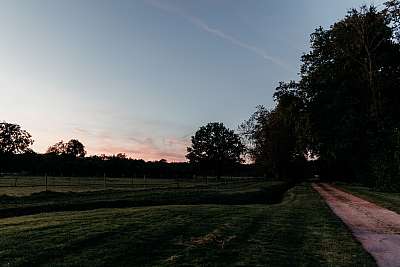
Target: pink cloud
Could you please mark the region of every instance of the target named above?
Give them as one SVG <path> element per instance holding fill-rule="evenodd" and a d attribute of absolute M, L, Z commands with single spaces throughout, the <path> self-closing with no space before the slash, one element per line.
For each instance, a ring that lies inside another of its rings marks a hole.
<path fill-rule="evenodd" d="M 186 149 L 190 140 L 173 137 L 161 138 L 161 141 L 157 141 L 149 137 L 141 139 L 139 138 L 127 138 L 123 139 L 115 138 L 116 139 L 111 138 L 107 135 L 103 136 L 99 134 L 95 139 L 95 143 L 87 145 L 88 153 L 92 155 L 95 154 L 105 154 L 110 155 L 120 153 L 124 153 L 129 157 L 147 160 L 156 160 L 165 159 L 170 162 L 177 162 L 186 161 L 185 155 L 186 153 Z"/>
<path fill-rule="evenodd" d="M 52 132 L 46 132 L 46 136 L 42 133 L 43 138 L 39 140 L 40 144 L 34 147 L 35 150 L 42 153 L 46 151 L 47 147 L 60 140 L 68 141 L 73 138 L 79 140 L 84 144 L 89 155 L 98 155 L 102 154 L 111 155 L 120 153 L 124 153 L 129 157 L 150 161 L 165 159 L 170 162 L 179 162 L 186 161 L 186 149 L 190 142 L 190 135 L 178 137 L 171 134 L 163 136 L 155 131 L 148 133 L 137 132 L 136 130 L 112 131 L 108 129 L 98 128 L 91 125 L 89 128 L 76 125 L 72 125 L 61 132 L 56 131 Z"/>

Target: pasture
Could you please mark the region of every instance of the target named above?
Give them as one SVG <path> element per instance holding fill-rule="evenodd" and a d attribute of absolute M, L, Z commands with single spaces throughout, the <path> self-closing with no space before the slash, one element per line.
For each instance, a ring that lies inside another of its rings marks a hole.
<path fill-rule="evenodd" d="M 43 176 L 0 176 L 0 195 L 19 196 L 27 196 L 31 194 L 44 191 L 61 192 L 79 192 L 96 191 L 108 189 L 125 190 L 135 190 L 149 188 L 170 188 L 189 187 L 205 185 L 210 186 L 217 186 L 223 184 L 229 184 L 246 181 L 251 181 L 260 180 L 257 178 L 230 177 L 222 177 L 219 181 L 214 177 L 201 177 L 194 179 L 180 179 L 158 178 L 146 178 L 145 176 L 140 178 L 128 177 L 65 177 Z"/>
<path fill-rule="evenodd" d="M 280 182 L 259 182 L 249 181 L 223 184 L 195 185 L 177 188 L 150 188 L 139 190 L 112 190 L 85 192 L 43 192 L 21 197 L 5 196 L 0 198 L 0 213 L 4 216 L 0 221 L 0 261 L 3 266 L 163 266 L 376 266 L 371 258 L 352 237 L 346 228 L 308 184 L 297 185 L 286 191 L 290 186 Z"/>
<path fill-rule="evenodd" d="M 96 177 L 63 177 L 41 176 L 7 176 L 3 177 L 0 177 L 0 195 L 20 196 L 24 196 L 48 190 L 48 191 L 61 192 L 77 192 L 94 191 L 107 189 L 133 189 L 151 187 L 167 187 L 176 186 L 177 183 L 175 179 L 158 179 L 132 178 L 128 177 L 124 178 Z"/>

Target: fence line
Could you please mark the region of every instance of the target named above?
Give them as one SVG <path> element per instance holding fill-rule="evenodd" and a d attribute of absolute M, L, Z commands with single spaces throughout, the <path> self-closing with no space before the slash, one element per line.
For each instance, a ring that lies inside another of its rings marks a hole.
<path fill-rule="evenodd" d="M 136 175 L 129 177 L 107 177 L 105 173 L 102 177 L 53 177 L 46 174 L 43 176 L 12 176 L 0 177 L 0 188 L 9 187 L 43 187 L 46 191 L 53 187 L 69 187 L 76 188 L 83 187 L 100 189 L 115 188 L 135 188 L 158 187 L 174 187 L 179 188 L 183 185 L 193 185 L 200 184 L 209 185 L 230 184 L 247 181 L 249 182 L 262 180 L 265 178 L 249 177 L 222 177 L 218 180 L 214 177 L 196 177 L 188 179 L 147 178 L 145 174 L 142 178 L 137 178 Z"/>

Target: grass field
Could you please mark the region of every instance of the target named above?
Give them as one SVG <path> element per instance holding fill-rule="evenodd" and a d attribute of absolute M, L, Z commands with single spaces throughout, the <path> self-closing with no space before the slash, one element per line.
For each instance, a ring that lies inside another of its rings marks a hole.
<path fill-rule="evenodd" d="M 46 185 L 46 178 L 43 176 L 4 176 L 0 178 L 0 195 L 19 196 L 25 196 L 47 190 L 55 192 L 78 192 L 97 191 L 106 189 L 129 190 L 134 190 L 148 188 L 165 188 L 188 187 L 203 185 L 217 186 L 221 184 L 258 180 L 260 178 L 222 177 L 218 182 L 215 177 L 191 179 L 145 178 L 139 178 L 125 177 L 121 178 L 99 177 L 47 177 L 47 188 Z"/>
<path fill-rule="evenodd" d="M 110 189 L 133 189 L 153 187 L 171 187 L 176 186 L 177 182 L 175 179 L 158 179 L 128 178 L 113 178 L 107 177 L 104 184 L 104 177 L 53 177 L 49 176 L 47 179 L 47 189 L 51 191 L 64 192 L 79 192 L 103 190 L 104 186 Z M 46 177 L 37 176 L 27 177 L 28 176 L 18 177 L 8 176 L 10 177 L 0 177 L 0 195 L 24 196 L 28 195 L 46 190 Z"/>
<path fill-rule="evenodd" d="M 197 185 L 182 187 L 150 188 L 134 190 L 111 190 L 80 192 L 42 192 L 20 197 L 4 195 L 0 197 L 0 218 L 44 212 L 59 211 L 87 210 L 99 208 L 116 208 L 138 206 L 172 205 L 205 204 L 248 204 L 257 203 L 264 204 L 280 202 L 282 193 L 288 188 L 287 184 L 280 182 L 240 182 L 240 183 Z"/>
<path fill-rule="evenodd" d="M 340 185 L 340 187 L 341 187 L 347 191 L 352 193 L 362 198 L 375 203 L 381 206 L 396 212 L 400 214 L 400 193 L 392 193 L 375 191 L 369 188 L 365 187 L 358 186 Z"/>
<path fill-rule="evenodd" d="M 25 216 L 11 217 L 0 219 L 0 261 L 3 266 L 75 266 L 79 265 L 92 266 L 375 266 L 374 261 L 362 249 L 339 220 L 331 212 L 309 185 L 299 185 L 289 190 L 279 204 L 267 204 L 278 200 L 277 195 L 283 192 L 284 184 L 274 183 L 241 183 L 222 186 L 218 188 L 199 188 L 193 189 L 146 191 L 134 194 L 128 191 L 106 191 L 100 196 L 99 192 L 77 193 L 44 193 L 21 198 L 15 197 L 3 197 L 0 205 L 1 209 L 32 207 L 48 207 L 60 201 L 67 208 L 75 203 L 98 202 L 105 206 L 116 199 L 132 200 L 124 204 L 157 204 L 156 206 L 144 206 L 117 208 L 104 208 L 73 211 L 48 212 Z M 248 205 L 221 205 L 236 202 Z"/>

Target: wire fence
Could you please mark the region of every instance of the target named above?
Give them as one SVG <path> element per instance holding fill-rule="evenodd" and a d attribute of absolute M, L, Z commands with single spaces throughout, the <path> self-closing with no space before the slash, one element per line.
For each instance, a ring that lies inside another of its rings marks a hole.
<path fill-rule="evenodd" d="M 24 195 L 36 192 L 47 191 L 62 191 L 66 192 L 73 191 L 90 191 L 92 190 L 121 189 L 127 190 L 149 188 L 177 188 L 204 185 L 215 186 L 221 184 L 228 184 L 246 181 L 258 181 L 263 178 L 247 177 L 222 177 L 218 179 L 215 177 L 195 177 L 183 179 L 153 178 L 149 178 L 145 175 L 142 177 L 121 177 L 117 178 L 104 176 L 102 177 L 58 177 L 45 175 L 43 176 L 29 176 L 10 175 L 6 176 L 0 176 L 0 195 L 6 194 L 11 195 Z"/>
<path fill-rule="evenodd" d="M 40 177 L 36 176 L 32 177 L 10 176 L 0 177 L 0 187 L 55 187 L 62 186 L 60 187 L 68 186 L 77 187 L 81 186 L 108 187 L 130 186 L 134 187 L 147 186 L 149 185 L 154 186 L 160 186 L 171 185 L 176 183 L 180 180 L 174 179 L 158 179 L 136 178 L 114 178 L 103 176 L 105 177 L 54 177 L 45 175 Z"/>

